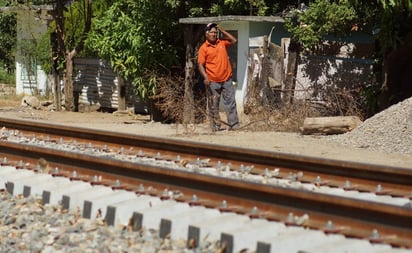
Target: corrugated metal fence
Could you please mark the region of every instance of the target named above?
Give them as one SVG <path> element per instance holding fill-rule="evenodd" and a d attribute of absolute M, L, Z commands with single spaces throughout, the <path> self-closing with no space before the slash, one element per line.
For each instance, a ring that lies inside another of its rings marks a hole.
<path fill-rule="evenodd" d="M 116 74 L 107 63 L 100 59 L 90 58 L 76 58 L 74 61 L 74 72 L 73 77 L 74 83 L 73 92 L 79 92 L 79 104 L 92 105 L 100 105 L 100 108 L 107 110 L 119 110 L 119 91 L 122 90 L 118 88 L 119 82 Z M 130 82 L 125 81 L 124 86 L 125 106 L 128 108 L 134 108 L 135 113 L 144 114 L 149 114 L 149 107 L 148 103 L 143 101 L 135 96 Z"/>
<path fill-rule="evenodd" d="M 117 76 L 108 64 L 99 59 L 85 58 L 77 58 L 74 60 L 73 85 L 73 92 L 79 92 L 79 104 L 90 105 L 100 105 L 100 108 L 111 110 L 115 110 L 119 109 L 119 85 Z M 134 107 L 139 106 L 143 108 L 136 108 L 137 112 L 142 113 L 147 113 L 147 105 L 140 102 L 133 93 L 131 83 L 125 81 L 124 86 L 124 91 L 126 103 L 126 107 Z"/>
<path fill-rule="evenodd" d="M 73 90 L 80 93 L 79 96 L 79 104 L 94 105 L 99 104 L 101 108 L 114 109 L 118 109 L 118 80 L 116 74 L 110 67 L 110 66 L 100 59 L 84 58 L 76 58 L 74 61 L 74 85 Z M 130 87 L 130 85 L 126 85 L 126 87 Z"/>

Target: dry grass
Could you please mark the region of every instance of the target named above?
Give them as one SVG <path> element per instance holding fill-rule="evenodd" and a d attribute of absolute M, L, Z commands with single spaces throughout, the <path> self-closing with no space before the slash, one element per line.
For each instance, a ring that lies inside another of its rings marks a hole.
<path fill-rule="evenodd" d="M 21 97 L 17 99 L 17 97 L 12 98 L 3 96 L 0 96 L 0 107 L 11 107 L 20 106 L 21 104 Z"/>
<path fill-rule="evenodd" d="M 317 103 L 306 100 L 295 100 L 289 105 L 270 106 L 254 105 L 249 108 L 248 113 L 239 112 L 242 130 L 257 131 L 275 131 L 298 132 L 306 117 L 337 116 L 346 116 L 353 115 L 361 117 L 362 112 L 359 108 L 359 105 L 353 92 L 346 90 L 334 90 L 323 93 L 323 103 Z M 157 105 L 163 113 L 165 117 L 171 119 L 177 123 L 183 123 L 184 107 L 184 88 L 183 79 L 175 78 L 164 78 L 159 81 L 158 91 L 159 93 L 157 97 L 159 99 Z M 201 119 L 205 122 L 207 119 L 206 101 L 199 101 L 203 99 L 207 96 L 205 94 L 193 102 L 192 108 L 195 110 L 196 118 Z M 221 119 L 223 124 L 226 119 L 223 112 Z M 188 128 L 184 124 L 183 128 Z"/>
<path fill-rule="evenodd" d="M 22 97 L 15 94 L 15 89 L 14 85 L 10 85 L 5 83 L 0 83 L 0 106 L 3 107 L 12 106 L 16 106 L 20 105 Z"/>

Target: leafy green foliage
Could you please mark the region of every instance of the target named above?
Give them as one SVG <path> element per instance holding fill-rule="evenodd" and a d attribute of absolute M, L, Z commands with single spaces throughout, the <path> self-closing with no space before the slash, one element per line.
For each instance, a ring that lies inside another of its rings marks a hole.
<path fill-rule="evenodd" d="M 286 25 L 288 30 L 292 33 L 292 37 L 296 42 L 301 43 L 304 47 L 313 48 L 325 35 L 332 34 L 339 36 L 345 36 L 352 30 L 364 29 L 368 32 L 374 28 L 376 33 L 376 37 L 380 42 L 383 51 L 390 50 L 401 44 L 406 34 L 412 30 L 412 1 L 408 0 L 386 0 L 370 1 L 348 0 L 315 0 L 306 11 L 295 11 L 293 16 L 287 19 Z"/>
<path fill-rule="evenodd" d="M 295 11 L 294 16 L 291 18 L 287 19 L 286 26 L 288 30 L 292 33 L 292 39 L 302 44 L 304 47 L 311 48 L 315 47 L 326 35 L 333 34 L 339 36 L 343 36 L 349 33 L 357 17 L 355 9 L 351 6 L 347 0 L 334 1 L 324 0 L 317 0 L 305 11 Z"/>
<path fill-rule="evenodd" d="M 377 33 L 377 37 L 380 41 L 382 47 L 384 51 L 395 48 L 402 44 L 407 33 L 412 31 L 412 0 L 378 0 L 381 5 L 381 16 L 380 14 L 381 19 L 379 25 L 379 32 Z"/>
<path fill-rule="evenodd" d="M 81 0 L 79 1 L 75 1 L 69 6 L 67 10 L 64 14 L 65 18 L 65 31 L 66 29 L 65 36 L 66 34 L 65 42 L 66 50 L 69 51 L 77 46 L 83 38 L 83 32 L 85 28 L 84 24 L 85 24 L 84 20 L 85 20 L 87 15 L 85 5 L 85 0 Z"/>
<path fill-rule="evenodd" d="M 249 15 L 262 16 L 269 15 L 275 13 L 279 11 L 279 4 L 274 4 L 273 1 L 263 0 L 226 0 L 222 1 L 218 1 L 211 3 L 210 11 L 209 15 Z M 285 8 L 288 4 L 296 4 L 296 1 L 280 1 Z"/>
<path fill-rule="evenodd" d="M 10 72 L 10 69 L 6 69 L 0 66 L 0 83 L 5 83 L 11 85 L 11 86 L 15 86 L 16 80 L 15 81 L 15 76 L 14 72 Z"/>
<path fill-rule="evenodd" d="M 14 71 L 15 61 L 15 57 L 14 53 L 16 44 L 16 15 L 13 13 L 0 13 L 0 35 L 1 33 L 0 40 L 0 64 L 6 67 L 7 72 Z"/>
<path fill-rule="evenodd" d="M 378 2 L 381 4 L 383 9 L 385 10 L 394 9 L 392 8 L 399 9 L 405 9 L 411 11 L 412 11 L 412 2 L 409 0 L 379 0 Z"/>
<path fill-rule="evenodd" d="M 39 41 L 36 46 L 35 51 L 34 51 L 38 62 L 41 66 L 42 70 L 47 73 L 51 73 L 52 71 L 52 65 L 51 48 L 50 37 L 46 36 L 43 36 Z"/>
<path fill-rule="evenodd" d="M 120 0 L 113 4 L 103 16 L 95 21 L 94 25 L 94 29 L 89 35 L 86 46 L 96 51 L 99 56 L 109 61 L 114 70 L 121 76 L 131 81 L 136 89 L 136 93 L 144 99 L 156 93 L 156 76 L 168 73 L 168 69 L 179 62 L 177 51 L 175 44 L 182 42 L 176 40 L 182 32 L 179 29 L 176 14 L 167 4 L 160 1 L 141 0 L 137 1 L 133 0 Z"/>
<path fill-rule="evenodd" d="M 66 46 L 65 50 L 68 51 L 75 47 L 87 36 L 83 33 L 84 27 L 84 21 L 86 17 L 85 8 L 86 0 L 82 0 L 73 2 L 71 6 L 70 4 L 64 13 L 65 21 L 65 32 L 66 36 L 65 45 Z M 63 55 L 56 59 L 52 59 L 52 47 L 50 39 L 53 33 L 56 29 L 56 24 L 54 20 L 49 25 L 47 32 L 37 43 L 35 50 L 36 57 L 38 62 L 46 73 L 51 73 L 52 69 L 52 61 L 55 60 L 57 64 L 57 69 L 63 70 L 65 67 L 65 60 Z M 96 17 L 101 16 L 108 7 L 110 1 L 102 0 L 93 0 L 93 12 Z M 87 50 L 79 52 L 80 56 L 92 55 L 93 54 Z"/>
<path fill-rule="evenodd" d="M 66 50 L 70 50 L 74 48 L 81 43 L 81 41 L 85 40 L 88 35 L 84 34 L 85 26 L 85 21 L 88 15 L 87 10 L 87 4 L 88 0 L 78 0 L 73 2 L 67 7 L 67 11 L 63 13 L 65 17 L 65 33 L 66 37 L 65 40 Z M 112 1 L 104 0 L 93 0 L 92 11 L 94 17 L 97 18 L 101 16 L 109 7 Z"/>
<path fill-rule="evenodd" d="M 231 15 L 254 15 L 258 16 L 273 15 L 277 15 L 282 10 L 287 8 L 288 6 L 297 4 L 296 0 L 278 1 L 275 3 L 271 0 L 221 0 L 209 1 L 195 0 L 191 1 L 175 0 L 167 0 L 166 2 L 173 8 L 180 9 L 181 13 L 180 17 L 204 17 L 208 16 Z"/>

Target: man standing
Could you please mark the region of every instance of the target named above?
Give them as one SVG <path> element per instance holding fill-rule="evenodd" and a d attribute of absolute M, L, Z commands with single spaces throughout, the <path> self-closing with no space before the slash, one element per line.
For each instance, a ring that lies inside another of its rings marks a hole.
<path fill-rule="evenodd" d="M 221 127 L 221 122 L 219 114 L 219 105 L 221 95 L 223 95 L 223 103 L 227 118 L 228 124 L 230 130 L 235 130 L 239 128 L 239 122 L 235 97 L 235 92 L 232 83 L 232 69 L 227 51 L 227 47 L 236 43 L 237 39 L 235 37 L 218 25 L 214 23 L 209 23 L 205 29 L 205 34 L 206 40 L 199 49 L 198 56 L 198 65 L 200 73 L 204 79 L 204 83 L 207 89 L 209 89 L 211 93 L 211 101 L 209 110 L 212 130 L 213 131 L 225 130 Z M 223 39 L 218 39 L 218 30 L 227 38 Z"/>

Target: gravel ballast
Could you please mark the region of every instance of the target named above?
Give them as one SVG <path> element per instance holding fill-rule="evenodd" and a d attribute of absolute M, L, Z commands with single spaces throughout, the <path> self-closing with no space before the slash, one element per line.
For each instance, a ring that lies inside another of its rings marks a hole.
<path fill-rule="evenodd" d="M 368 119 L 363 122 L 356 128 L 350 132 L 341 135 L 327 136 L 326 138 L 331 141 L 335 141 L 345 145 L 390 153 L 412 154 L 412 97 L 392 106 Z"/>

